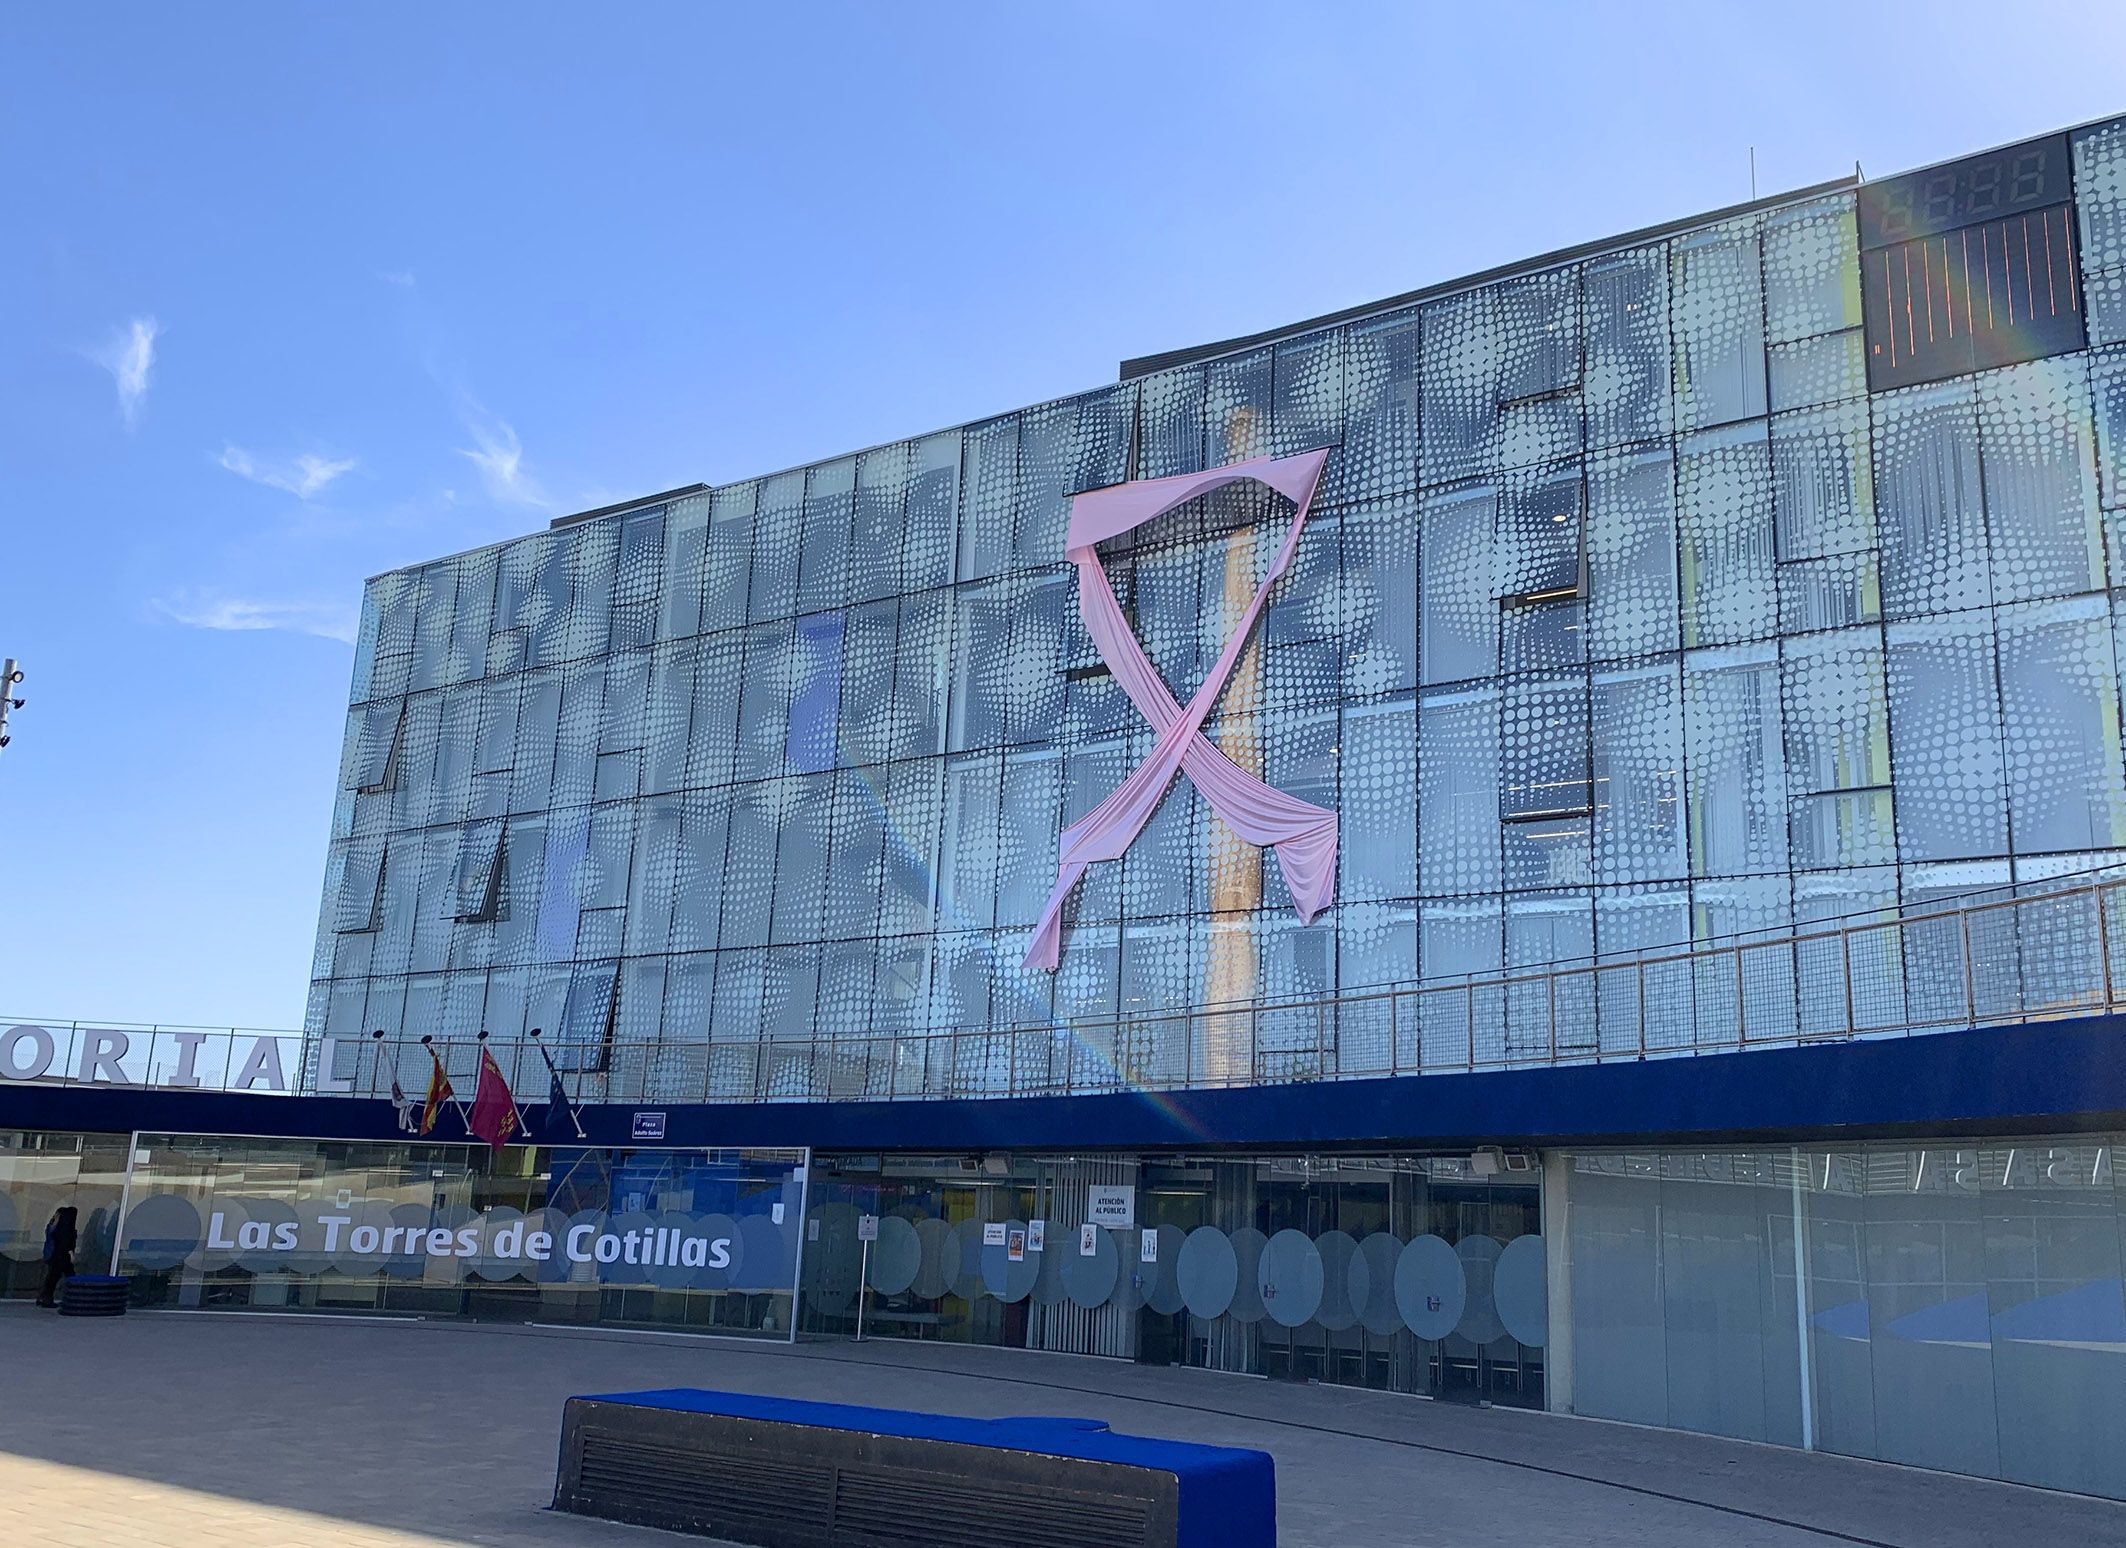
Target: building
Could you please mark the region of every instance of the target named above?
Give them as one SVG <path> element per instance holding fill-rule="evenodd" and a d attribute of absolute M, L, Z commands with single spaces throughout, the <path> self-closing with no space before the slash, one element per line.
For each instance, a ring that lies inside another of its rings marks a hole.
<path fill-rule="evenodd" d="M 2125 872 L 2126 456 L 2126 119 L 1875 182 L 1834 181 L 1265 334 L 1125 363 L 1118 383 L 987 421 L 740 483 L 673 491 L 371 581 L 365 599 L 305 1033 L 279 1039 L 19 1026 L 0 1040 L 0 1120 L 23 1131 L 0 1170 L 0 1240 L 20 1259 L 62 1186 L 98 1202 L 146 1296 L 177 1302 L 401 1309 L 997 1342 L 1553 1408 L 2126 1496 L 2126 1295 L 2116 1154 L 2126 1117 L 2114 984 Z M 487 1158 L 456 1115 L 409 1132 L 437 1056 L 469 1102 L 485 1047 L 512 1081 L 537 1139 Z M 1035 936 L 1053 895 L 1063 909 L 1052 972 Z"/>

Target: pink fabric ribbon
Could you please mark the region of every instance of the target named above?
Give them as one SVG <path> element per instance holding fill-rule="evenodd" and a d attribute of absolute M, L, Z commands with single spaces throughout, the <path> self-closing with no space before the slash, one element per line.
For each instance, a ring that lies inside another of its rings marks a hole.
<path fill-rule="evenodd" d="M 1249 844 L 1273 847 L 1302 924 L 1311 921 L 1333 897 L 1338 825 L 1335 814 L 1280 791 L 1235 764 L 1200 732 L 1202 724 L 1223 691 L 1273 585 L 1289 567 L 1328 453 L 1323 449 L 1287 457 L 1254 459 L 1210 471 L 1120 484 L 1073 497 L 1065 553 L 1078 567 L 1080 613 L 1106 665 L 1158 736 L 1149 755 L 1103 802 L 1060 834 L 1058 877 L 1023 961 L 1026 967 L 1054 971 L 1058 965 L 1062 906 L 1091 862 L 1120 858 L 1159 806 L 1176 772 L 1185 772 L 1218 814 Z M 1178 704 L 1129 628 L 1095 549 L 1098 542 L 1130 531 L 1198 495 L 1245 479 L 1259 482 L 1291 499 L 1297 508 L 1282 544 L 1211 671 L 1185 707 Z"/>

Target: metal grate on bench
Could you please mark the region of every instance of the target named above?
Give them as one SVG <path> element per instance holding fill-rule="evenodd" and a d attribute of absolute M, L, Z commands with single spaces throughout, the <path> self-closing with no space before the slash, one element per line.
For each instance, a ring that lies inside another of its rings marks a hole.
<path fill-rule="evenodd" d="M 1040 1419 L 988 1421 L 679 1389 L 669 1392 L 571 1398 L 565 1408 L 556 1509 L 773 1548 L 978 1548 L 1005 1543 L 1031 1548 L 1270 1548 L 1274 1543 L 1274 1482 L 1267 1454 L 1113 1434 L 1095 1421 Z"/>

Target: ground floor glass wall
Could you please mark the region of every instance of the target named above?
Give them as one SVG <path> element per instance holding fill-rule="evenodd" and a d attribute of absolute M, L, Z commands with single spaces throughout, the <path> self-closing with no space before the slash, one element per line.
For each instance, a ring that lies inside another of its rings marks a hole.
<path fill-rule="evenodd" d="M 1544 1404 L 1544 1258 L 1538 1178 L 1495 1157 L 1098 1157 L 823 1155 L 814 1156 L 800 1331 L 853 1337 L 861 1310 L 864 1334 L 1055 1350 L 1529 1406 Z"/>
<path fill-rule="evenodd" d="M 345 1142 L 144 1134 L 136 1137 L 118 1270 L 133 1277 L 136 1305 L 464 1316 L 516 1320 L 630 1324 L 788 1337 L 805 1168 L 801 1151 L 485 1147 L 456 1144 Z"/>
<path fill-rule="evenodd" d="M 2119 1136 L 1694 1152 L 1574 1154 L 1557 1159 L 1567 1252 L 1553 1292 L 1571 1353 L 1560 1405 L 1579 1412 L 2126 1498 L 2126 1304 Z"/>
<path fill-rule="evenodd" d="M 44 1281 L 44 1231 L 61 1205 L 77 1209 L 76 1267 L 84 1272 L 101 1272 L 107 1266 L 123 1188 L 128 1139 L 129 1135 L 0 1130 L 0 1298 L 35 1297 Z"/>

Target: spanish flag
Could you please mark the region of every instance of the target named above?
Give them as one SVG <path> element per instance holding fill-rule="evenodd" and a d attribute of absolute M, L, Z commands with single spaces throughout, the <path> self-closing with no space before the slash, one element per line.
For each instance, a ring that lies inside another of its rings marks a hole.
<path fill-rule="evenodd" d="M 438 1056 L 431 1046 L 430 1051 L 433 1070 L 419 1122 L 419 1134 L 426 1135 L 432 1131 L 443 1105 L 454 1097 L 454 1091 Z"/>

